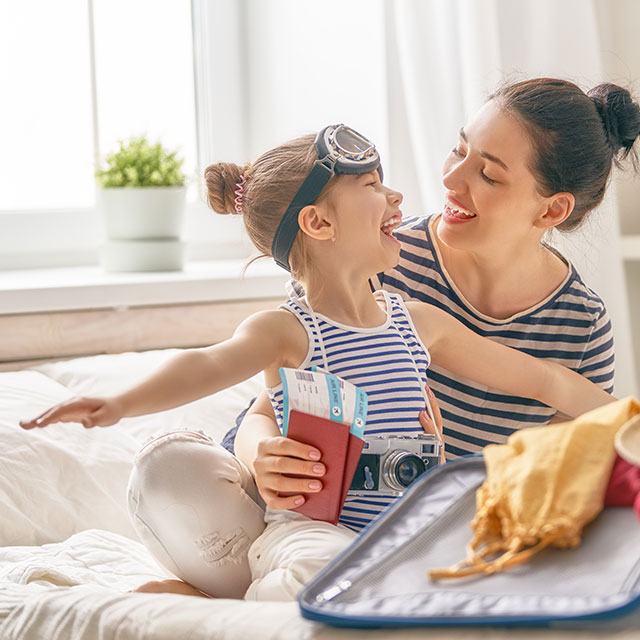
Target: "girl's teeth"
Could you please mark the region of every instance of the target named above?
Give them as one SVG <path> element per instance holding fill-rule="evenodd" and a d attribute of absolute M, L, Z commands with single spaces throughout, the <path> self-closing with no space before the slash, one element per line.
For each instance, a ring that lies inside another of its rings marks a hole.
<path fill-rule="evenodd" d="M 382 223 L 380 227 L 383 232 L 388 235 L 391 235 L 391 233 L 396 227 L 400 225 L 402 220 L 401 216 L 395 216 Z"/>

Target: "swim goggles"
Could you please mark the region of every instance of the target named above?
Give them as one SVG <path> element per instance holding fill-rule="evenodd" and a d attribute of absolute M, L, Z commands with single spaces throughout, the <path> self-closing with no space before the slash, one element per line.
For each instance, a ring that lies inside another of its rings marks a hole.
<path fill-rule="evenodd" d="M 293 244 L 299 230 L 298 215 L 303 207 L 313 204 L 328 181 L 336 174 L 362 175 L 377 169 L 382 181 L 382 172 L 379 155 L 374 144 L 362 135 L 344 124 L 327 126 L 318 133 L 314 143 L 318 157 L 308 175 L 296 193 L 281 220 L 275 234 L 271 247 L 272 255 L 278 265 L 291 272 L 288 259 Z"/>

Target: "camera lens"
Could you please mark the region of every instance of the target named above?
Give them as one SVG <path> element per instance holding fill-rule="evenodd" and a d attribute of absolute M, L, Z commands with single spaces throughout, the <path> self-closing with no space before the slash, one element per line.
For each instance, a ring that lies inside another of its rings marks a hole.
<path fill-rule="evenodd" d="M 398 450 L 393 452 L 385 459 L 382 472 L 383 478 L 387 485 L 397 490 L 402 491 L 407 487 L 420 475 L 425 471 L 426 467 L 423 460 L 419 457 L 413 454 L 403 451 Z"/>
<path fill-rule="evenodd" d="M 396 473 L 399 481 L 405 487 L 412 483 L 420 474 L 424 472 L 425 468 L 424 462 L 416 456 L 410 456 L 403 460 L 398 464 Z"/>

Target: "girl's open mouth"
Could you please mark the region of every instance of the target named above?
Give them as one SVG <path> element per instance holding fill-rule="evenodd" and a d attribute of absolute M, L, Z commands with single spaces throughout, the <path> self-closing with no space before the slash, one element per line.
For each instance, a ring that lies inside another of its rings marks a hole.
<path fill-rule="evenodd" d="M 402 215 L 403 214 L 399 213 L 384 221 L 380 226 L 382 232 L 389 237 L 393 237 L 393 231 L 401 225 L 402 221 Z"/>

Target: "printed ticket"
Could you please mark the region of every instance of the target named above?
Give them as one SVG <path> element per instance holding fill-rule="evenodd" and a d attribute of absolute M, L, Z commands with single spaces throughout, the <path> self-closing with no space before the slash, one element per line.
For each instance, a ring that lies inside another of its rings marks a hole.
<path fill-rule="evenodd" d="M 356 386 L 341 378 L 317 369 L 309 370 L 286 368 L 279 368 L 283 389 L 283 435 L 287 435 L 288 420 L 289 412 L 293 410 L 350 425 L 350 432 L 358 437 L 363 438 L 367 412 L 367 394 Z"/>

